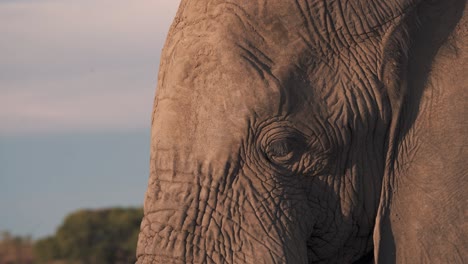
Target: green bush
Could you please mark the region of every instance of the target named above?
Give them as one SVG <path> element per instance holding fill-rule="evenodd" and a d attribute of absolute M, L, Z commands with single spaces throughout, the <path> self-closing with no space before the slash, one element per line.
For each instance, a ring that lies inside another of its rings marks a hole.
<path fill-rule="evenodd" d="M 63 263 L 84 263 L 88 264 L 121 263 L 130 263 L 135 262 L 135 254 L 140 222 L 143 215 L 143 210 L 133 208 L 127 209 L 115 208 L 117 209 L 95 210 L 84 210 L 73 213 L 67 217 L 54 236 L 36 242 L 35 247 L 35 255 L 38 263 L 48 263 L 59 260 Z"/>

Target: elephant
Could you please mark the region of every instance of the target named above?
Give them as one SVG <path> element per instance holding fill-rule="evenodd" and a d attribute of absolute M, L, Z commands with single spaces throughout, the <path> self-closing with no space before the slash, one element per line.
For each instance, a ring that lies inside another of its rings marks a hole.
<path fill-rule="evenodd" d="M 182 0 L 162 51 L 151 129 L 150 172 L 137 248 L 137 263 L 467 263 L 468 242 L 467 237 L 467 131 L 468 14 L 465 0 L 354 0 L 269 0 L 234 1 L 230 0 Z"/>

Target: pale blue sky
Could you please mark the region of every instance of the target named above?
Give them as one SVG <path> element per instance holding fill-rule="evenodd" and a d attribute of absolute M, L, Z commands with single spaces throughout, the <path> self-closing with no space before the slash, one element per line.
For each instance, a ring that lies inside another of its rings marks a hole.
<path fill-rule="evenodd" d="M 150 117 L 158 71 L 159 57 L 167 31 L 176 11 L 179 0 L 77 0 L 0 0 L 0 223 L 0 230 L 8 230 L 17 235 L 31 235 L 36 238 L 53 233 L 65 215 L 80 208 L 95 208 L 117 206 L 142 206 L 148 175 Z"/>

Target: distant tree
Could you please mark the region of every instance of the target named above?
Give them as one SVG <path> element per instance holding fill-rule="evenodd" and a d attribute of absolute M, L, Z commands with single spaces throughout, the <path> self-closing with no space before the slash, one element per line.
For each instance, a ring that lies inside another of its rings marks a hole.
<path fill-rule="evenodd" d="M 35 246 L 35 252 L 37 257 L 38 263 L 48 263 L 52 260 L 61 260 L 67 263 L 106 264 L 104 263 L 130 263 L 135 262 L 135 256 L 136 246 L 140 222 L 143 215 L 143 210 L 132 208 L 128 209 L 116 208 L 115 209 L 97 210 L 83 210 L 73 213 L 67 217 L 54 236 L 38 241 Z"/>
<path fill-rule="evenodd" d="M 21 264 L 28 264 L 32 263 L 33 259 L 32 250 L 32 241 L 30 237 L 13 236 L 8 231 L 2 231 L 0 237 L 0 264 L 8 263 Z"/>
<path fill-rule="evenodd" d="M 56 260 L 61 258 L 62 254 L 60 253 L 60 249 L 55 238 L 56 237 L 47 237 L 36 242 L 34 246 L 35 258 L 36 262 L 39 263 L 48 263 L 52 260 Z"/>

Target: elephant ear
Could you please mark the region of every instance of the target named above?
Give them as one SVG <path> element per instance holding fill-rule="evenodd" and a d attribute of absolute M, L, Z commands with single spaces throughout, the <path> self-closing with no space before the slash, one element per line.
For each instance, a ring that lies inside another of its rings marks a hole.
<path fill-rule="evenodd" d="M 384 64 L 382 68 L 381 79 L 385 84 L 392 111 L 392 119 L 389 127 L 386 170 L 383 180 L 381 194 L 374 232 L 374 247 L 375 263 L 468 263 L 468 229 L 466 208 L 468 184 L 467 173 L 468 156 L 465 148 L 468 144 L 467 102 L 468 42 L 468 23 L 466 1 L 451 0 L 426 2 L 417 6 L 412 14 L 387 37 Z"/>

